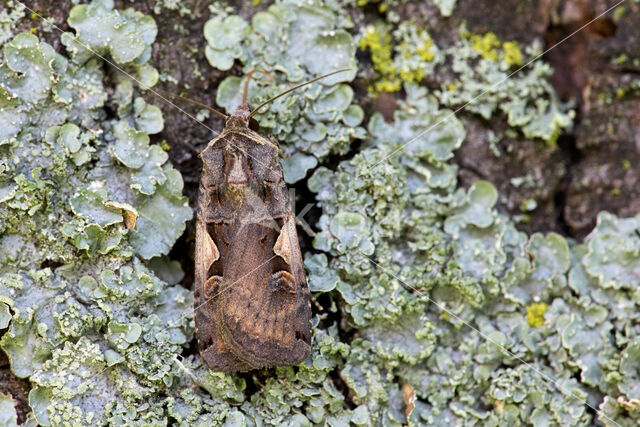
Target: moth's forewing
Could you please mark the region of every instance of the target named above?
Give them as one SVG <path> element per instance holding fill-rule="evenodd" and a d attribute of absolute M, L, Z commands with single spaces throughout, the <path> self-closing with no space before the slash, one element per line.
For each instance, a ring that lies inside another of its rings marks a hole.
<path fill-rule="evenodd" d="M 208 266 L 212 264 L 213 255 L 210 250 L 210 246 L 207 241 L 211 239 L 206 230 L 206 226 L 202 217 L 198 214 L 196 229 L 196 254 L 194 312 L 197 340 L 201 355 L 210 368 L 217 371 L 237 371 L 251 369 L 248 365 L 235 357 L 224 342 L 222 338 L 216 331 L 214 315 L 216 311 L 217 300 L 214 296 L 219 291 L 217 286 L 209 286 L 208 293 L 206 283 Z"/>
<path fill-rule="evenodd" d="M 299 363 L 310 354 L 310 294 L 306 283 L 293 215 L 290 208 L 287 191 L 278 159 L 278 147 L 251 130 L 243 128 L 226 130 L 216 139 L 212 141 L 202 155 L 204 165 L 199 194 L 196 246 L 196 333 L 201 353 L 211 368 L 217 370 L 238 370 Z"/>

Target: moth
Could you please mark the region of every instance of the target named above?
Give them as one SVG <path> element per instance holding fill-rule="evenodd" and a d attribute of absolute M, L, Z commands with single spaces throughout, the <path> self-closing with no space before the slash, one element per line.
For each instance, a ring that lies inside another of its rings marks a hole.
<path fill-rule="evenodd" d="M 259 109 L 276 99 L 300 87 L 345 70 L 336 71 L 296 86 L 266 101 L 251 112 L 247 101 L 248 83 L 252 73 L 263 71 L 254 70 L 246 76 L 242 102 L 230 116 L 217 112 L 226 119 L 224 130 L 200 153 L 203 164 L 198 197 L 196 227 L 194 312 L 197 338 L 200 354 L 213 371 L 241 371 L 300 363 L 311 353 L 311 313 L 310 298 L 296 229 L 295 216 L 290 207 L 288 191 L 279 160 L 280 152 L 277 140 L 259 135 L 251 119 Z"/>

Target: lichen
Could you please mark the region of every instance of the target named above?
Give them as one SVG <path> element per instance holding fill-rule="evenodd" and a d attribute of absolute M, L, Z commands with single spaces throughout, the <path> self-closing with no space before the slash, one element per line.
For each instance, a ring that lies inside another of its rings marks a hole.
<path fill-rule="evenodd" d="M 0 84 L 2 88 L 2 182 L 3 194 L 0 221 L 2 256 L 0 260 L 0 322 L 9 328 L 0 340 L 0 345 L 9 357 L 14 374 L 31 380 L 30 404 L 40 425 L 107 423 L 116 419 L 104 400 L 112 400 L 119 389 L 124 401 L 143 403 L 141 396 L 155 393 L 171 384 L 175 356 L 192 334 L 192 295 L 183 288 L 162 282 L 143 262 L 168 252 L 193 213 L 182 195 L 182 179 L 161 149 L 149 143 L 148 134 L 162 129 L 162 117 L 157 107 L 141 102 L 141 98 L 114 97 L 119 116 L 109 120 L 102 109 L 108 97 L 103 82 L 108 65 L 86 52 L 86 45 L 131 71 L 149 69 L 149 51 L 155 35 L 155 22 L 132 10 L 114 11 L 110 2 L 98 2 L 77 6 L 70 11 L 69 24 L 78 32 L 61 36 L 67 43 L 67 56 L 55 53 L 52 47 L 29 33 L 18 34 L 3 45 Z M 126 82 L 119 83 L 117 93 L 122 93 Z M 133 417 L 146 417 L 144 409 Z M 128 44 L 127 34 L 137 40 Z M 148 411 L 157 411 L 157 401 Z M 121 39 L 119 46 L 110 42 Z"/>
<path fill-rule="evenodd" d="M 573 112 L 565 105 L 560 103 L 548 79 L 553 71 L 543 61 L 537 60 L 525 68 L 526 61 L 536 60 L 542 50 L 537 42 L 523 48 L 517 41 L 501 41 L 494 33 L 470 34 L 464 25 L 459 29 L 458 41 L 447 46 L 436 46 L 426 30 L 409 21 L 392 24 L 382 21 L 364 26 L 359 35 L 358 46 L 369 53 L 376 75 L 369 89 L 374 93 L 399 91 L 404 82 L 420 82 L 427 77 L 440 82 L 434 94 L 443 105 L 475 113 L 488 120 L 499 110 L 506 115 L 509 125 L 521 131 L 525 137 L 540 139 L 553 146 L 561 132 L 572 126 Z"/>
<path fill-rule="evenodd" d="M 543 303 L 534 303 L 526 307 L 527 317 L 527 321 L 529 325 L 537 328 L 544 324 L 544 315 L 547 309 L 547 304 Z"/>
<path fill-rule="evenodd" d="M 376 4 L 379 12 L 383 13 L 391 11 L 398 6 L 404 4 L 411 3 L 411 0 L 378 0 L 374 1 L 366 0 L 351 0 L 351 3 L 363 8 L 371 3 Z M 425 0 L 424 3 L 435 5 L 439 10 L 440 14 L 444 17 L 449 17 L 453 13 L 457 0 Z"/>
<path fill-rule="evenodd" d="M 442 50 L 446 59 L 452 61 L 453 78 L 445 78 L 436 96 L 445 106 L 463 106 L 467 110 L 489 119 L 497 110 L 506 115 L 509 125 L 521 131 L 525 137 L 541 139 L 552 146 L 562 131 L 572 126 L 573 112 L 560 102 L 548 79 L 552 71 L 548 64 L 538 59 L 541 49 L 539 43 L 535 42 L 523 48 L 515 41 L 501 42 L 494 33 L 478 34 L 470 34 L 463 26 L 457 43 Z"/>
<path fill-rule="evenodd" d="M 421 82 L 426 75 L 434 72 L 435 68 L 443 59 L 439 51 L 427 31 L 408 21 L 401 22 L 396 29 L 391 31 L 390 26 L 383 21 L 379 21 L 375 24 L 371 24 L 363 28 L 358 43 L 359 48 L 363 50 L 369 50 L 374 68 L 378 75 L 373 85 L 368 88 L 373 92 L 394 92 L 400 90 L 403 82 Z"/>
<path fill-rule="evenodd" d="M 11 396 L 0 393 L 0 424 L 9 427 L 13 427 L 18 425 L 17 420 L 17 415 L 15 407 L 16 403 Z"/>
<path fill-rule="evenodd" d="M 533 56 L 531 49 L 486 35 L 462 36 L 455 46 L 395 45 L 390 61 L 405 61 L 410 71 L 447 57 L 459 74 L 439 92 L 402 81 L 403 97 L 390 121 L 373 112 L 367 123 L 368 134 L 359 128 L 364 116 L 348 83 L 354 75 L 346 73 L 277 102 L 258 116 L 261 125 L 283 142 L 285 172 L 289 182 L 298 181 L 315 168 L 308 182 L 320 214 L 313 246 L 304 255 L 310 288 L 316 298 L 311 356 L 299 365 L 242 375 L 211 372 L 193 349 L 193 294 L 178 284 L 184 276 L 178 263 L 166 257 L 192 213 L 182 193 L 182 178 L 169 162 L 165 151 L 148 137 L 164 128 L 161 110 L 145 101 L 127 78 L 105 78 L 111 66 L 82 46 L 89 44 L 120 67 L 153 85 L 158 74 L 149 62 L 155 26 L 150 18 L 130 9 L 118 11 L 106 0 L 73 7 L 68 22 L 73 32 L 63 34 L 60 53 L 32 34 L 20 34 L 3 39 L 0 74 L 0 329 L 7 328 L 0 341 L 15 376 L 30 379 L 29 425 L 287 425 L 570 425 L 605 424 L 636 425 L 640 420 L 640 293 L 640 217 L 622 219 L 602 212 L 592 233 L 580 244 L 553 233 L 527 235 L 517 230 L 513 219 L 496 211 L 499 193 L 490 181 L 476 181 L 468 189 L 458 188 L 456 152 L 465 139 L 465 126 L 450 110 Z M 238 34 L 228 32 L 241 18 L 216 3 L 214 21 L 205 31 L 210 60 L 218 66 L 227 54 L 247 71 L 256 67 L 274 73 L 276 81 L 250 83 L 252 105 L 294 84 L 340 66 L 356 67 L 354 31 L 337 3 L 282 1 L 255 15 Z M 546 64 L 535 65 L 518 79 L 489 93 L 470 111 L 489 117 L 502 110 L 524 134 L 551 141 L 569 116 L 553 98 Z M 228 76 L 218 88 L 219 103 L 230 109 L 238 102 L 240 79 Z M 387 19 L 391 36 L 428 41 L 413 22 L 392 24 L 405 32 L 394 33 Z M 0 423 L 15 423 L 14 399 L 0 394 Z M 326 70 L 312 57 L 320 52 L 340 58 Z M 328 152 L 344 155 L 333 165 L 326 161 Z M 129 46 L 119 27 L 137 38 Z M 514 105 L 517 88 L 522 89 L 522 103 Z M 174 10 L 170 0 L 154 6 Z M 349 147 L 353 138 L 363 139 L 358 146 Z M 103 43 L 107 34 L 119 44 Z"/>
<path fill-rule="evenodd" d="M 204 33 L 207 43 L 205 50 L 209 63 L 215 68 L 226 70 L 238 59 L 245 72 L 256 69 L 273 74 L 275 81 L 251 81 L 249 88 L 249 103 L 254 107 L 269 98 L 295 85 L 323 74 L 342 69 L 348 70 L 301 89 L 295 95 L 279 99 L 263 109 L 255 116 L 263 129 L 277 139 L 285 157 L 299 156 L 285 163 L 285 179 L 289 184 L 298 181 L 322 159 L 331 153 L 343 154 L 348 152 L 352 139 L 364 137 L 364 129 L 358 126 L 364 117 L 362 109 L 353 102 L 354 90 L 344 82 L 350 82 L 356 74 L 355 55 L 355 44 L 348 30 L 352 23 L 319 1 L 312 2 L 289 0 L 273 4 L 265 11 L 256 13 L 248 24 L 242 17 L 221 12 L 211 18 L 205 25 Z M 217 103 L 231 113 L 241 101 L 243 81 L 240 77 L 228 76 L 218 86 Z"/>
<path fill-rule="evenodd" d="M 635 366 L 631 355 L 622 364 L 608 336 L 617 336 L 630 355 L 635 352 L 630 315 L 638 301 L 622 283 L 636 283 L 637 253 L 637 219 L 621 220 L 603 213 L 596 228 L 583 245 L 570 245 L 557 233 L 527 235 L 516 230 L 512 221 L 494 211 L 498 195 L 491 183 L 478 181 L 466 192 L 456 188 L 455 177 L 434 181 L 430 169 L 455 169 L 450 153 L 460 145 L 451 142 L 444 152 L 435 144 L 418 144 L 420 149 L 404 150 L 389 156 L 405 139 L 403 128 L 420 134 L 414 116 L 426 127 L 445 111 L 436 110 L 423 90 L 411 85 L 405 87 L 409 101 L 398 110 L 391 125 L 373 116 L 371 122 L 372 141 L 352 159 L 343 161 L 334 172 L 320 167 L 308 182 L 323 210 L 314 246 L 330 256 L 325 270 L 324 259 L 308 258 L 310 283 L 333 282 L 348 321 L 359 337 L 351 343 L 351 355 L 341 372 L 358 405 L 365 405 L 372 419 L 404 421 L 402 400 L 392 399 L 398 384 L 408 383 L 417 398 L 408 419 L 417 424 L 514 424 L 531 422 L 570 425 L 594 422 L 586 404 L 603 411 L 595 416 L 601 421 L 637 419 L 636 410 L 607 400 L 587 399 L 588 393 L 603 393 L 625 402 L 632 401 Z M 455 119 L 448 121 L 445 135 L 460 125 Z M 482 402 L 488 406 L 484 410 L 470 402 Z M 589 287 L 602 288 L 591 296 Z"/>

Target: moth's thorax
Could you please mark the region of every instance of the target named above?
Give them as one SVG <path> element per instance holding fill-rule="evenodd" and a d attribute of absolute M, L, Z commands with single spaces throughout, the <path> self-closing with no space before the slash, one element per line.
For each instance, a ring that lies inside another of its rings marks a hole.
<path fill-rule="evenodd" d="M 243 183 L 238 185 L 230 185 L 225 192 L 225 195 L 221 199 L 229 202 L 231 206 L 235 209 L 239 209 L 244 202 L 248 191 L 247 187 Z"/>
<path fill-rule="evenodd" d="M 262 187 L 268 182 L 278 182 L 282 180 L 279 161 L 279 149 L 273 142 L 247 127 L 238 125 L 230 119 L 222 133 L 210 142 L 206 148 L 200 153 L 203 164 L 203 171 L 201 179 L 202 190 L 206 192 L 214 191 L 218 194 L 224 193 L 230 186 L 241 186 Z"/>
<path fill-rule="evenodd" d="M 249 126 L 250 113 L 249 105 L 246 103 L 238 106 L 231 116 L 226 120 L 225 128 L 229 129 L 234 128 L 248 128 Z"/>
<path fill-rule="evenodd" d="M 244 156 L 240 153 L 236 152 L 236 153 L 231 154 L 231 163 L 230 170 L 226 178 L 227 183 L 230 185 L 242 185 L 247 184 L 248 178 L 244 163 L 246 163 Z"/>

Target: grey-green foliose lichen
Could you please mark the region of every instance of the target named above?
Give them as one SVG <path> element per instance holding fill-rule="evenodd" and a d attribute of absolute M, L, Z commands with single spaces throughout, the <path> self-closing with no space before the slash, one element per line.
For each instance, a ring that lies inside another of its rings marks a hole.
<path fill-rule="evenodd" d="M 388 393 L 406 383 L 417 401 L 407 420 L 418 425 L 502 425 L 525 424 L 578 425 L 598 420 L 632 425 L 638 420 L 637 380 L 638 330 L 636 322 L 639 299 L 636 287 L 640 280 L 640 217 L 621 220 L 603 212 L 595 229 L 580 246 L 555 233 L 527 235 L 516 230 L 512 221 L 494 211 L 498 194 L 492 184 L 479 180 L 468 191 L 456 190 L 455 166 L 450 159 L 465 133 L 455 118 L 437 133 L 427 133 L 410 148 L 390 156 L 397 146 L 444 114 L 422 88 L 406 85 L 407 98 L 390 126 L 375 114 L 370 121 L 371 142 L 352 159 L 342 162 L 335 172 L 320 167 L 308 181 L 324 211 L 314 246 L 328 255 L 307 256 L 311 284 L 323 291 L 332 288 L 358 337 L 350 345 L 351 355 L 340 372 L 359 403 L 380 417 L 405 423 L 402 400 Z M 594 416 L 586 404 L 603 411 Z"/>
<path fill-rule="evenodd" d="M 273 96 L 295 85 L 327 73 L 342 69 L 350 70 L 327 78 L 314 85 L 305 87 L 288 97 L 279 98 L 255 116 L 262 128 L 277 139 L 285 156 L 283 162 L 286 182 L 292 183 L 304 178 L 308 170 L 313 168 L 330 153 L 345 154 L 354 138 L 363 138 L 365 130 L 359 126 L 364 116 L 363 110 L 354 101 L 354 90 L 346 83 L 353 79 L 357 71 L 355 58 L 356 46 L 349 31 L 352 25 L 335 2 L 329 2 L 288 0 L 275 3 L 265 11 L 256 13 L 248 24 L 242 17 L 221 12 L 212 17 L 204 26 L 204 36 L 207 41 L 205 53 L 212 66 L 222 70 L 228 70 L 237 58 L 246 72 L 256 69 L 275 75 L 275 81 L 251 81 L 249 88 L 249 102 L 254 107 Z M 228 76 L 218 87 L 217 102 L 231 113 L 241 101 L 243 81 L 240 77 Z"/>
<path fill-rule="evenodd" d="M 67 49 L 67 55 L 56 53 L 50 45 L 25 32 L 3 43 L 0 70 L 0 291 L 1 327 L 8 327 L 0 341 L 11 362 L 12 371 L 19 377 L 29 377 L 33 386 L 29 401 L 37 420 L 41 425 L 70 423 L 74 425 L 115 422 L 120 407 L 140 404 L 150 395 L 172 384 L 175 357 L 191 335 L 191 292 L 160 279 L 164 261 L 157 257 L 167 254 L 193 212 L 182 195 L 182 177 L 168 162 L 168 155 L 157 146 L 149 144 L 149 133 L 157 133 L 164 127 L 160 110 L 138 98 L 129 81 L 119 82 L 112 100 L 118 108 L 116 118 L 108 119 L 103 109 L 108 96 L 103 81 L 107 66 L 84 47 L 88 46 L 152 84 L 157 74 L 148 61 L 156 30 L 154 20 L 131 9 L 116 12 L 108 1 L 73 7 L 68 22 L 77 33 L 64 33 L 61 38 Z M 141 416 L 125 409 L 126 416 L 133 420 Z M 117 393 L 121 399 L 105 406 Z"/>
<path fill-rule="evenodd" d="M 280 368 L 257 378 L 250 396 L 243 376 L 210 372 L 199 356 L 180 356 L 193 340 L 192 293 L 177 284 L 183 272 L 165 256 L 192 214 L 181 193 L 182 179 L 159 147 L 150 144 L 148 135 L 162 130 L 162 116 L 157 107 L 145 103 L 128 80 L 117 81 L 110 96 L 104 82 L 108 65 L 82 47 L 87 44 L 152 85 L 158 76 L 148 60 L 155 33 L 153 20 L 132 10 L 118 11 L 106 0 L 73 7 L 68 20 L 74 32 L 61 35 L 67 51 L 59 53 L 33 35 L 23 33 L 3 39 L 0 76 L 0 328 L 9 327 L 0 340 L 16 375 L 32 381 L 30 422 L 45 425 L 343 425 L 583 425 L 597 422 L 634 426 L 639 422 L 640 309 L 640 216 L 623 220 L 602 212 L 595 230 L 580 245 L 555 233 L 527 235 L 516 230 L 512 220 L 496 212 L 497 191 L 490 182 L 478 181 L 467 191 L 457 188 L 454 154 L 466 137 L 463 124 L 442 107 L 445 98 L 413 83 L 403 85 L 407 96 L 388 123 L 376 112 L 368 122 L 368 136 L 358 127 L 364 118 L 344 75 L 273 105 L 258 118 L 280 138 L 290 159 L 290 182 L 301 178 L 330 152 L 345 153 L 352 137 L 365 138 L 359 151 L 332 168 L 317 167 L 308 182 L 322 211 L 312 253 L 304 255 L 311 289 L 317 295 L 325 293 L 330 304 L 313 318 L 313 353 L 301 366 Z M 247 69 L 260 68 L 277 74 L 276 84 L 251 83 L 253 105 L 291 84 L 325 72 L 307 53 L 315 49 L 337 58 L 339 65 L 356 66 L 351 25 L 336 14 L 340 5 L 283 1 L 254 16 L 250 24 L 233 14 L 217 15 L 205 31 L 209 58 L 220 69 L 237 59 Z M 230 108 L 238 100 L 239 80 L 230 77 L 219 87 L 219 103 Z M 17 421 L 11 397 L 0 395 L 0 420 L 10 425 Z M 108 99 L 116 108 L 116 117 L 108 119 L 103 106 Z M 544 120 L 547 109 L 532 109 L 532 120 Z M 481 76 L 467 75 L 467 83 L 485 84 Z M 414 137 L 442 120 L 437 130 Z"/>
<path fill-rule="evenodd" d="M 362 27 L 358 36 L 358 44 L 360 48 L 369 52 L 377 78 L 369 88 L 373 92 L 394 92 L 401 89 L 403 82 L 419 82 L 435 72 L 446 70 L 438 79 L 440 88 L 433 93 L 442 105 L 459 108 L 477 114 L 488 121 L 498 111 L 504 114 L 509 125 L 521 131 L 526 138 L 539 139 L 553 145 L 562 131 L 572 126 L 574 112 L 559 101 L 548 79 L 553 72 L 547 63 L 535 60 L 541 55 L 541 46 L 537 42 L 523 48 L 515 41 L 500 41 L 494 33 L 470 34 L 464 25 L 460 27 L 457 41 L 449 46 L 437 46 L 427 31 L 410 20 L 395 25 L 382 20 Z"/>

